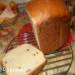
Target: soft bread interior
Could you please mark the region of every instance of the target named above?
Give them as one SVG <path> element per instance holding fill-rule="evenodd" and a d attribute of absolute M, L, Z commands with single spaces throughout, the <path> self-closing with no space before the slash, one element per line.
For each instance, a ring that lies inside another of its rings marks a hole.
<path fill-rule="evenodd" d="M 27 44 L 23 44 L 25 45 L 22 45 L 8 52 L 3 59 L 3 66 L 5 66 L 6 70 L 6 74 L 9 75 L 28 75 L 36 70 L 39 71 L 36 69 L 45 63 L 45 61 L 46 61 L 44 56 L 42 52 L 31 45 Z"/>

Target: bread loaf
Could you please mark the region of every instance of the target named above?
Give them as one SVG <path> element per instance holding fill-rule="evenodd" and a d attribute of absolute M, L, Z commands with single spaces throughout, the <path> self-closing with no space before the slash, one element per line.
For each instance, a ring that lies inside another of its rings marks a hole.
<path fill-rule="evenodd" d="M 27 4 L 26 7 L 27 12 L 32 23 L 34 32 L 36 37 L 36 39 L 38 43 L 40 50 L 41 50 L 46 54 L 50 53 L 54 51 L 59 48 L 66 42 L 68 34 L 69 34 L 69 27 L 68 23 L 69 25 L 70 16 L 68 10 L 65 5 L 64 0 L 33 0 Z"/>
<path fill-rule="evenodd" d="M 6 75 L 37 75 L 38 74 L 38 70 L 40 72 L 39 70 L 41 70 L 43 66 L 44 65 L 46 60 L 43 54 L 40 50 L 36 49 L 35 47 L 28 44 L 23 44 L 25 45 L 22 45 L 8 52 L 3 59 L 3 66 L 4 66 L 6 70 L 5 69 Z"/>

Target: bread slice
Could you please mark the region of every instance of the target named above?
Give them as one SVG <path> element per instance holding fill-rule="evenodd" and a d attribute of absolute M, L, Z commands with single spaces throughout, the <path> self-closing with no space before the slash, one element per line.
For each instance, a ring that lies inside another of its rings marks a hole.
<path fill-rule="evenodd" d="M 34 46 L 28 44 L 24 44 L 8 52 L 3 59 L 3 66 L 5 67 L 5 71 L 6 75 L 31 75 L 36 74 L 37 75 L 38 71 L 42 68 L 40 67 L 43 66 L 46 60 L 42 52 L 34 47 Z"/>

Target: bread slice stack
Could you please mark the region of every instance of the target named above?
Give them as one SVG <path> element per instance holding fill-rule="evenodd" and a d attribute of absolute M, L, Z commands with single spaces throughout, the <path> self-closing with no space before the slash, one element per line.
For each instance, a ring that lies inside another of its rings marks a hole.
<path fill-rule="evenodd" d="M 34 47 L 34 46 L 27 44 L 23 44 L 25 45 L 22 45 L 8 52 L 3 59 L 3 67 L 4 65 L 6 75 L 38 75 L 38 72 L 40 72 L 45 63 L 46 60 L 42 52 Z"/>

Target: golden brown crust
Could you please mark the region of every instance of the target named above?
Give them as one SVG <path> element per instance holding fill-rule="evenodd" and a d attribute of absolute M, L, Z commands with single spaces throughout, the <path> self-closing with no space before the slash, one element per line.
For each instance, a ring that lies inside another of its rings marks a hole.
<path fill-rule="evenodd" d="M 68 36 L 69 32 L 69 28 L 68 24 L 61 20 L 63 18 L 53 18 L 53 20 L 49 21 L 47 21 L 47 22 L 42 24 L 39 26 L 37 26 L 38 30 L 37 31 L 39 32 L 37 32 L 40 45 L 41 50 L 46 54 L 50 54 L 48 53 L 52 52 L 56 50 L 66 43 L 67 41 Z M 51 18 L 51 19 L 52 19 L 52 18 Z"/>
<path fill-rule="evenodd" d="M 26 8 L 32 22 L 34 31 L 36 36 L 36 40 L 38 37 L 37 43 L 39 40 L 39 44 L 37 45 L 39 45 L 41 50 L 46 54 L 50 53 L 50 52 L 54 51 L 59 48 L 65 43 L 66 43 L 67 37 L 69 33 L 69 25 L 68 25 L 70 18 L 69 12 L 65 5 L 64 0 L 33 0 L 27 4 Z"/>
<path fill-rule="evenodd" d="M 30 13 L 31 19 L 33 19 L 36 23 L 37 24 L 46 20 L 49 18 L 55 16 L 53 17 L 57 16 L 61 16 L 59 17 L 63 16 L 67 16 L 68 18 L 68 14 L 69 15 L 66 7 L 63 0 L 33 0 L 27 4 L 27 8 L 26 6 L 28 12 Z"/>

